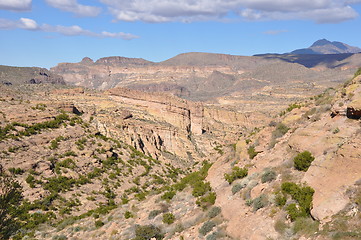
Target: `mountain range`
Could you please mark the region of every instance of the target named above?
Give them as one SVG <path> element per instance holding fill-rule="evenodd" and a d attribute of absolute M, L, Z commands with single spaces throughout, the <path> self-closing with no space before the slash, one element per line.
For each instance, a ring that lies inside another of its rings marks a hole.
<path fill-rule="evenodd" d="M 306 48 L 298 49 L 291 52 L 291 54 L 333 54 L 354 53 L 361 53 L 361 48 L 352 46 L 349 45 L 341 42 L 336 41 L 332 41 L 332 42 L 326 39 L 320 39 L 312 44 L 310 47 Z"/>

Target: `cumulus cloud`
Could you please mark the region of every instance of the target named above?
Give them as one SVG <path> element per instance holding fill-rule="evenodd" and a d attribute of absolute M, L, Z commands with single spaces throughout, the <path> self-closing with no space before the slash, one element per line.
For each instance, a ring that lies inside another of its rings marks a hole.
<path fill-rule="evenodd" d="M 31 10 L 31 8 L 32 0 L 0 0 L 0 9 L 4 10 L 19 11 L 27 11 Z"/>
<path fill-rule="evenodd" d="M 359 14 L 352 8 L 352 4 L 356 4 L 361 2 L 361 0 L 259 0 L 180 0 L 176 1 L 170 0 L 100 0 L 103 4 L 107 5 L 109 10 L 117 21 L 125 21 L 164 22 L 177 21 L 186 22 L 210 20 L 221 20 L 227 17 L 230 13 L 237 14 L 240 18 L 251 21 L 294 19 L 302 19 L 311 20 L 320 23 L 336 23 L 356 18 Z"/>
<path fill-rule="evenodd" d="M 77 0 L 44 0 L 52 7 L 60 9 L 60 10 L 74 13 L 79 16 L 94 17 L 99 15 L 101 11 L 101 8 L 92 6 L 83 5 L 78 3 Z"/>
<path fill-rule="evenodd" d="M 67 26 L 57 25 L 55 26 L 47 24 L 38 25 L 36 21 L 26 18 L 22 18 L 16 21 L 5 19 L 0 18 L 0 29 L 5 30 L 16 29 L 18 28 L 26 30 L 37 31 L 56 33 L 67 36 L 87 36 L 101 38 L 118 38 L 126 40 L 130 40 L 132 39 L 139 38 L 138 36 L 128 33 L 119 32 L 115 33 L 108 32 L 104 31 L 100 33 L 93 32 L 89 30 L 84 29 L 79 26 L 75 25 L 71 26 Z"/>

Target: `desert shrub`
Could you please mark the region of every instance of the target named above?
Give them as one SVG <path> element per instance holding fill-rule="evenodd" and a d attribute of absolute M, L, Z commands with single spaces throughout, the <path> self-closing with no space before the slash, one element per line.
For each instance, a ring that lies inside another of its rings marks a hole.
<path fill-rule="evenodd" d="M 272 138 L 274 139 L 279 138 L 286 134 L 289 130 L 289 129 L 286 125 L 282 123 L 278 123 L 276 126 L 276 128 L 272 133 Z"/>
<path fill-rule="evenodd" d="M 205 210 L 207 208 L 211 205 L 214 205 L 216 198 L 216 193 L 214 192 L 209 192 L 209 193 L 203 196 L 198 199 L 197 198 L 196 204 L 201 207 Z"/>
<path fill-rule="evenodd" d="M 175 220 L 175 216 L 171 213 L 164 213 L 163 216 L 162 222 L 167 224 L 171 224 L 174 223 Z"/>
<path fill-rule="evenodd" d="M 8 171 L 13 174 L 16 175 L 20 175 L 24 173 L 24 170 L 20 168 L 9 168 Z"/>
<path fill-rule="evenodd" d="M 204 236 L 211 231 L 212 231 L 212 229 L 216 226 L 215 222 L 211 221 L 208 221 L 204 223 L 199 229 L 199 233 Z"/>
<path fill-rule="evenodd" d="M 292 221 L 293 221 L 300 217 L 306 217 L 310 216 L 310 212 L 312 207 L 312 202 L 314 191 L 315 190 L 308 186 L 303 187 L 291 182 L 284 182 L 281 186 L 282 191 L 287 194 L 291 195 L 292 199 L 296 200 L 297 201 L 297 205 L 294 203 L 287 206 L 286 209 Z"/>
<path fill-rule="evenodd" d="M 25 180 L 29 185 L 31 188 L 35 188 L 35 177 L 31 174 L 29 174 Z"/>
<path fill-rule="evenodd" d="M 294 165 L 294 166 L 297 170 L 306 172 L 311 165 L 312 161 L 315 159 L 309 151 L 305 151 L 301 153 L 300 153 L 293 159 Z"/>
<path fill-rule="evenodd" d="M 210 234 L 206 237 L 206 240 L 214 240 L 218 239 L 219 233 L 218 232 L 214 232 Z"/>
<path fill-rule="evenodd" d="M 255 151 L 255 147 L 254 146 L 250 146 L 247 151 L 248 154 L 250 159 L 252 159 L 257 156 L 258 152 Z"/>
<path fill-rule="evenodd" d="M 130 211 L 126 211 L 124 214 L 125 219 L 133 218 L 134 217 L 132 213 Z"/>
<path fill-rule="evenodd" d="M 149 213 L 148 218 L 149 220 L 153 219 L 161 213 L 164 211 L 160 210 L 153 210 Z"/>
<path fill-rule="evenodd" d="M 286 196 L 285 195 L 281 193 L 277 193 L 275 196 L 275 204 L 280 207 L 282 207 L 286 204 L 287 200 Z"/>
<path fill-rule="evenodd" d="M 22 226 L 18 218 L 20 213 L 19 211 L 19 206 L 22 201 L 22 189 L 19 183 L 13 179 L 13 177 L 7 175 L 4 171 L 2 165 L 0 165 L 0 225 L 0 239 L 8 239 Z"/>
<path fill-rule="evenodd" d="M 229 174 L 225 173 L 224 176 L 226 181 L 230 184 L 237 179 L 240 179 L 246 177 L 248 174 L 248 169 L 246 168 L 240 168 L 236 166 L 232 168 L 232 172 Z"/>
<path fill-rule="evenodd" d="M 267 169 L 262 175 L 261 177 L 261 181 L 262 183 L 269 182 L 270 182 L 276 179 L 277 175 L 276 172 L 272 171 L 274 170 Z"/>
<path fill-rule="evenodd" d="M 165 192 L 161 197 L 161 199 L 169 201 L 176 195 L 176 192 L 174 191 L 167 191 L 169 192 Z"/>
<path fill-rule="evenodd" d="M 258 197 L 254 199 L 253 199 L 252 203 L 253 207 L 253 210 L 256 211 L 266 206 L 267 206 L 268 202 L 267 196 L 264 194 L 263 194 Z"/>
<path fill-rule="evenodd" d="M 206 193 L 211 190 L 210 183 L 208 182 L 199 181 L 197 184 L 194 184 L 192 192 L 192 195 L 195 197 L 199 197 L 205 195 L 205 193 Z"/>
<path fill-rule="evenodd" d="M 283 234 L 288 227 L 288 225 L 281 219 L 277 219 L 274 226 L 275 229 L 278 233 Z"/>
<path fill-rule="evenodd" d="M 161 232 L 160 228 L 157 227 L 152 225 L 146 225 L 142 226 L 140 225 L 136 225 L 135 229 L 135 233 L 136 237 L 132 240 L 148 240 L 154 238 L 157 240 L 160 240 L 164 238 L 164 236 Z"/>
<path fill-rule="evenodd" d="M 319 223 L 311 218 L 309 217 L 300 217 L 295 220 L 293 227 L 293 232 L 295 233 L 299 233 L 303 235 L 310 235 L 318 231 L 318 229 Z"/>
<path fill-rule="evenodd" d="M 219 207 L 213 207 L 209 210 L 208 215 L 208 217 L 211 218 L 213 218 L 217 216 L 221 213 L 221 208 Z"/>
<path fill-rule="evenodd" d="M 243 184 L 238 183 L 240 184 L 236 184 L 232 187 L 231 192 L 232 190 L 232 194 L 234 194 L 238 192 L 246 186 Z"/>
<path fill-rule="evenodd" d="M 63 176 L 61 176 L 57 177 L 47 178 L 48 182 L 43 185 L 44 189 L 47 190 L 48 190 L 53 193 L 65 192 L 71 189 L 76 182 L 76 180 L 74 179 Z"/>
<path fill-rule="evenodd" d="M 104 222 L 100 221 L 102 220 L 99 220 L 95 221 L 95 226 L 96 228 L 100 228 L 100 227 L 104 226 Z"/>

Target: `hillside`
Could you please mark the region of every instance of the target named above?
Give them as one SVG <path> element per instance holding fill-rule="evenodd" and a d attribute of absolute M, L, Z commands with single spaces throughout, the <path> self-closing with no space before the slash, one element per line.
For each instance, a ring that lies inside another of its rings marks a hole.
<path fill-rule="evenodd" d="M 360 158 L 361 78 L 359 70 L 353 79 L 336 88 L 329 88 L 321 94 L 292 104 L 280 112 L 274 110 L 272 118 L 257 112 L 247 114 L 222 107 L 188 101 L 165 93 L 148 93 L 130 89 L 116 88 L 105 91 L 96 91 L 79 88 L 49 88 L 41 85 L 13 86 L 1 86 L 0 144 L 1 150 L 1 180 L 7 175 L 20 183 L 23 200 L 19 199 L 8 208 L 10 214 L 18 217 L 11 220 L 20 225 L 22 230 L 14 233 L 17 240 L 23 237 L 37 239 L 178 239 L 355 239 L 361 238 L 360 225 Z"/>
<path fill-rule="evenodd" d="M 360 54 L 320 55 L 267 55 L 247 57 L 222 54 L 200 53 L 185 53 L 159 63 L 153 63 L 138 59 L 130 59 L 119 57 L 104 58 L 95 62 L 87 59 L 77 63 L 62 63 L 50 70 L 55 73 L 61 75 L 68 84 L 103 90 L 118 87 L 124 87 L 153 92 L 168 92 L 185 99 L 204 102 L 237 108 L 242 105 L 240 110 L 248 112 L 256 111 L 267 111 L 272 107 L 280 111 L 291 103 L 312 96 L 330 87 L 335 87 L 349 78 L 357 68 L 360 61 Z"/>

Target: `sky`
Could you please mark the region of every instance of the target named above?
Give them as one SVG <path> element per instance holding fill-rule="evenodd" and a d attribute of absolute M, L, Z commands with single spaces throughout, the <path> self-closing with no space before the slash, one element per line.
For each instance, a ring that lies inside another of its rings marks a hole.
<path fill-rule="evenodd" d="M 205 52 L 249 56 L 262 53 L 286 53 L 296 49 L 308 47 L 317 40 L 325 38 L 331 41 L 340 41 L 353 46 L 361 47 L 361 0 L 86 0 L 0 0 L 0 65 L 19 66 L 35 66 L 49 68 L 63 62 L 79 62 L 84 56 L 96 60 L 102 57 L 117 56 L 143 58 L 151 61 L 160 62 L 185 52 Z"/>

